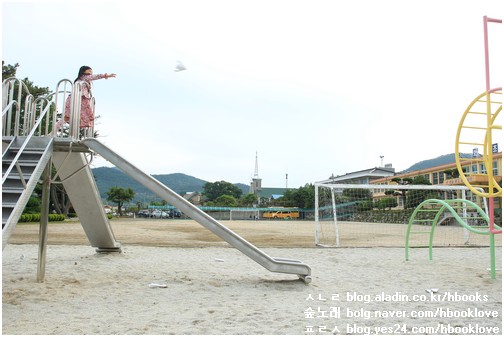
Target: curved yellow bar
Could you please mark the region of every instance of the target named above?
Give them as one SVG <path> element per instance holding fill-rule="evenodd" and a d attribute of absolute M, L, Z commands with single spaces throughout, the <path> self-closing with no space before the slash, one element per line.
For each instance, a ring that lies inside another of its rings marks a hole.
<path fill-rule="evenodd" d="M 501 87 L 481 94 L 472 101 L 464 113 L 458 127 L 457 131 L 455 149 L 455 158 L 457 167 L 460 177 L 466 186 L 475 194 L 482 197 L 502 197 L 502 189 L 494 177 L 493 171 L 492 132 L 495 130 L 502 130 L 502 125 L 496 125 L 497 118 L 502 108 L 502 99 L 494 99 L 497 95 L 502 96 L 502 92 Z M 482 163 L 485 168 L 485 173 L 464 172 L 461 161 L 460 154 L 464 152 L 460 148 L 465 145 L 472 146 L 474 150 L 481 148 L 483 153 L 481 158 L 478 151 L 475 152 L 476 156 L 472 159 L 476 163 Z M 478 111 L 478 103 L 484 103 L 486 111 Z M 463 131 L 471 132 L 472 137 L 468 139 L 462 138 L 466 136 Z M 483 188 L 486 192 L 480 191 L 477 187 Z"/>

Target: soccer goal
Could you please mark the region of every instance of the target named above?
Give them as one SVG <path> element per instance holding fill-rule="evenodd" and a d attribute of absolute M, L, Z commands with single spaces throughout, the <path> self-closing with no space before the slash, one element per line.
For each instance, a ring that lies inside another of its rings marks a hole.
<path fill-rule="evenodd" d="M 486 199 L 477 196 L 465 186 L 421 185 L 376 185 L 354 184 L 329 184 L 315 183 L 315 242 L 317 246 L 332 247 L 371 247 L 375 246 L 394 247 L 404 247 L 407 227 L 410 217 L 417 206 L 427 199 L 438 199 L 442 200 L 457 199 L 469 200 L 479 205 L 483 210 L 487 211 Z M 437 224 L 435 246 L 450 246 L 465 245 L 488 246 L 488 240 L 480 235 L 474 235 L 460 226 L 449 212 L 440 218 Z M 472 214 L 465 214 L 465 218 L 470 218 Z"/>

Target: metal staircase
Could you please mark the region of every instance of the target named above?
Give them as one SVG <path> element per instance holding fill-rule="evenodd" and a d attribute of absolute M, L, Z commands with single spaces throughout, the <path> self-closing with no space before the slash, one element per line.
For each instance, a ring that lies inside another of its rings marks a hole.
<path fill-rule="evenodd" d="M 53 138 L 45 137 L 34 137 L 27 141 L 27 137 L 2 138 L 2 237 L 2 247 L 4 248 L 24 209 L 52 155 Z"/>
<path fill-rule="evenodd" d="M 109 222 L 103 209 L 97 187 L 83 152 L 90 151 L 77 145 L 79 136 L 88 136 L 80 133 L 79 122 L 66 134 L 57 125 L 58 111 L 64 111 L 65 98 L 68 91 L 66 87 L 60 88 L 62 83 L 71 87 L 73 97 L 81 97 L 81 85 L 72 86 L 69 80 L 62 80 L 58 85 L 55 96 L 35 98 L 21 80 L 10 78 L 2 82 L 2 250 L 5 248 L 37 184 L 43 180 L 41 213 L 40 246 L 46 246 L 49 205 L 49 186 L 54 183 L 62 183 L 78 216 L 92 246 L 97 247 L 97 251 L 120 251 L 120 243 L 115 239 Z M 80 113 L 79 109 L 74 109 L 72 116 L 75 120 Z M 57 100 L 60 93 L 64 93 L 63 100 Z M 39 259 L 43 258 L 44 253 L 40 248 Z M 55 177 L 51 175 L 53 167 L 56 171 Z M 88 128 L 89 135 L 93 133 L 92 128 Z M 80 107 L 80 102 L 76 102 L 76 106 Z M 44 198 L 44 189 L 47 193 Z"/>

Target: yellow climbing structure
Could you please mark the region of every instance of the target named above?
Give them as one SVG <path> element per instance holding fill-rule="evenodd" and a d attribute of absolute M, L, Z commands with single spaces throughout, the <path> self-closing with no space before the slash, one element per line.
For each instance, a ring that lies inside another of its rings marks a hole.
<path fill-rule="evenodd" d="M 496 145 L 492 141 L 497 137 L 493 137 L 494 132 L 503 128 L 498 118 L 499 114 L 502 109 L 502 91 L 500 88 L 490 92 L 484 92 L 473 100 L 464 113 L 458 127 L 456 138 L 455 154 L 457 167 L 460 177 L 466 186 L 475 194 L 479 196 L 488 198 L 502 196 L 502 188 L 498 183 L 494 175 L 493 158 L 493 154 L 496 149 Z M 472 158 L 463 158 L 463 154 L 471 154 Z M 463 166 L 462 161 L 466 163 L 470 160 L 470 166 Z"/>

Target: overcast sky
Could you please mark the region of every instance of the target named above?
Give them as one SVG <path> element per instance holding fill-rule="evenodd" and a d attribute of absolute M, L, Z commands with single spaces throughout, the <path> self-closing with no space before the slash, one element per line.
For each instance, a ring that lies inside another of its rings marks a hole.
<path fill-rule="evenodd" d="M 94 81 L 100 140 L 149 174 L 184 173 L 211 182 L 223 180 L 248 184 L 254 173 L 256 152 L 259 159 L 259 174 L 265 187 L 284 187 L 288 176 L 288 187 L 296 188 L 328 177 L 378 166 L 389 163 L 400 172 L 417 162 L 453 152 L 457 127 L 464 111 L 474 98 L 485 91 L 483 35 L 483 16 L 503 19 L 503 1 L 358 0 L 354 1 L 196 0 L 172 1 L 2 1 L 2 59 L 8 64 L 19 63 L 18 77 L 27 77 L 37 85 L 55 89 L 57 82 L 64 78 L 74 80 L 81 65 L 90 65 L 96 73 L 117 73 L 117 79 Z M 503 80 L 503 24 L 490 24 L 491 87 L 501 87 Z M 174 72 L 178 59 L 188 70 Z M 111 166 L 106 161 L 96 160 L 94 166 Z"/>

